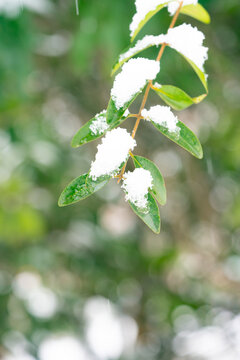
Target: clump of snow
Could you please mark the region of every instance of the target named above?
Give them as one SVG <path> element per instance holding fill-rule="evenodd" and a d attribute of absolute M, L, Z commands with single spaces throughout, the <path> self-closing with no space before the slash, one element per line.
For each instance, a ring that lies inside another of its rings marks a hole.
<path fill-rule="evenodd" d="M 157 82 L 155 82 L 153 86 L 158 89 L 162 88 L 162 85 Z"/>
<path fill-rule="evenodd" d="M 94 135 L 101 134 L 105 132 L 109 127 L 106 120 L 106 115 L 107 111 L 105 110 L 103 110 L 103 111 L 95 116 L 95 120 L 92 123 L 89 128 Z"/>
<path fill-rule="evenodd" d="M 164 42 L 164 35 L 160 35 L 156 36 L 152 35 L 147 35 L 142 39 L 137 41 L 137 42 L 134 47 L 130 48 L 129 50 L 119 56 L 119 62 L 131 57 L 137 53 L 151 46 L 158 46 L 162 43 Z"/>
<path fill-rule="evenodd" d="M 177 117 L 173 114 L 170 108 L 171 107 L 158 105 L 152 107 L 148 110 L 144 109 L 142 111 L 142 116 L 147 120 L 151 121 L 164 127 L 170 132 L 168 133 L 174 134 L 178 136 L 180 133 L 180 129 L 178 126 L 178 121 Z"/>
<path fill-rule="evenodd" d="M 111 95 L 114 101 L 117 108 L 119 109 L 125 105 L 129 101 L 145 86 L 148 80 L 154 80 L 156 76 L 160 70 L 160 63 L 157 61 L 144 58 L 135 58 L 137 59 L 132 59 L 123 65 L 122 70 L 116 77 L 111 91 Z"/>
<path fill-rule="evenodd" d="M 158 6 L 162 4 L 168 3 L 171 0 L 135 0 L 136 12 L 134 16 L 130 25 L 130 33 L 132 37 L 134 33 L 137 29 L 142 20 L 144 20 L 146 16 L 150 11 L 154 11 L 157 7 Z"/>
<path fill-rule="evenodd" d="M 168 6 L 168 10 L 171 16 L 173 16 L 177 10 L 179 6 L 180 2 L 180 0 L 176 1 L 174 1 L 169 3 Z M 198 2 L 198 0 L 183 0 L 183 2 L 182 7 L 188 5 L 196 5 Z"/>
<path fill-rule="evenodd" d="M 128 200 L 134 204 L 138 207 L 142 209 L 146 209 L 147 205 L 147 198 L 148 190 L 152 188 L 153 184 L 153 179 L 151 175 L 150 171 L 146 170 L 142 168 L 136 168 L 133 172 L 129 172 L 125 173 L 122 187 L 124 190 L 126 194 L 125 198 L 127 202 Z"/>
<path fill-rule="evenodd" d="M 132 149 L 136 146 L 136 142 L 126 130 L 127 129 L 118 128 L 108 132 L 102 140 L 102 143 L 97 147 L 98 149 L 95 159 L 91 164 L 90 175 L 94 180 L 103 175 L 107 175 L 114 176 L 120 169 L 121 164 L 126 161 L 128 156 L 129 150 L 134 150 Z"/>
<path fill-rule="evenodd" d="M 188 58 L 192 61 L 204 72 L 203 66 L 205 61 L 209 57 L 207 56 L 208 48 L 203 46 L 203 41 L 205 38 L 204 34 L 195 27 L 193 27 L 189 24 L 185 23 L 181 25 L 169 30 L 165 37 L 165 42 L 169 44 L 173 48 Z"/>

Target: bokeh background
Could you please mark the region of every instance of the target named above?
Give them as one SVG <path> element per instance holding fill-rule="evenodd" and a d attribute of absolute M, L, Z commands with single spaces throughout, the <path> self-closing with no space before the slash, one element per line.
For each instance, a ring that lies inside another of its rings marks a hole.
<path fill-rule="evenodd" d="M 4 360 L 220 360 L 240 360 L 240 129 L 239 125 L 240 111 L 240 11 L 239 0 L 200 0 L 210 13 L 213 20 L 210 25 L 204 25 L 182 15 L 177 24 L 184 21 L 198 26 L 206 35 L 206 44 L 210 49 L 206 70 L 209 75 L 209 95 L 203 103 L 180 113 L 179 117 L 197 133 L 203 145 L 205 155 L 203 160 L 197 160 L 154 131 L 149 124 L 141 124 L 137 136 L 138 145 L 137 153 L 156 161 L 165 178 L 168 196 L 167 205 L 161 208 L 162 228 L 160 235 L 153 235 L 130 210 L 118 185 L 113 181 L 89 199 L 70 207 L 58 208 L 57 202 L 60 192 L 71 179 L 87 171 L 96 151 L 96 142 L 77 149 L 71 149 L 70 140 L 79 127 L 107 106 L 112 82 L 110 70 L 117 56 L 129 43 L 129 24 L 135 9 L 133 0 L 79 0 L 79 17 L 73 0 L 0 0 L 0 7 L 0 234 L 0 358 Z M 172 51 L 167 50 L 162 61 L 158 82 L 177 85 L 195 97 L 204 91 L 192 69 Z M 167 11 L 163 9 L 143 30 L 140 35 L 165 32 L 170 21 Z M 157 50 L 150 49 L 143 54 L 155 59 Z M 153 94 L 148 104 L 157 104 L 161 100 Z M 130 130 L 135 122 L 132 118 L 127 125 Z"/>

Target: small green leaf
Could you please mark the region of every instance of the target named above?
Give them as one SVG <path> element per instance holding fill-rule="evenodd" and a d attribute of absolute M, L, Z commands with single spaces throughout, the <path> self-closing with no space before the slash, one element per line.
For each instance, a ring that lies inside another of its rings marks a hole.
<path fill-rule="evenodd" d="M 134 32 L 131 38 L 131 42 L 132 42 L 143 27 L 152 17 L 162 9 L 165 7 L 168 2 L 166 2 L 162 4 L 157 6 L 158 7 L 154 8 L 156 9 L 149 12 L 148 13 L 145 17 L 139 24 L 137 28 Z M 144 0 L 146 1 L 148 0 Z"/>
<path fill-rule="evenodd" d="M 135 94 L 124 106 L 119 109 L 118 110 L 113 99 L 111 97 L 110 99 L 107 110 L 107 116 L 106 114 L 107 120 L 107 122 L 110 126 L 111 128 L 114 124 L 114 128 L 115 127 L 122 123 L 122 118 L 123 116 L 124 118 L 124 120 L 128 117 L 125 117 L 124 116 L 125 111 L 126 111 L 131 104 L 133 102 L 143 89 L 142 90 Z"/>
<path fill-rule="evenodd" d="M 127 117 L 122 116 L 119 120 L 109 124 L 109 128 L 102 133 L 98 134 L 100 133 L 95 134 L 92 132 L 90 128 L 93 122 L 96 121 L 96 117 L 95 117 L 90 120 L 78 130 L 78 131 L 74 136 L 71 143 L 72 147 L 78 147 L 82 145 L 97 139 L 105 135 L 107 131 L 111 130 L 115 128 L 124 122 L 127 118 Z"/>
<path fill-rule="evenodd" d="M 96 122 L 96 118 L 94 117 L 81 127 L 78 131 L 74 136 L 71 143 L 72 147 L 78 147 L 82 145 L 92 141 L 102 136 L 105 133 L 99 134 L 94 134 L 90 129 L 90 127 L 95 120 Z"/>
<path fill-rule="evenodd" d="M 150 171 L 151 174 L 153 179 L 153 186 L 150 192 L 151 193 L 152 193 L 160 204 L 163 205 L 166 203 L 166 190 L 164 180 L 162 175 L 156 165 L 151 161 L 145 158 L 140 156 L 134 155 L 133 159 L 136 167 L 141 167 L 145 169 L 146 170 Z"/>
<path fill-rule="evenodd" d="M 69 205 L 77 202 L 86 198 L 102 188 L 102 187 L 108 183 L 111 177 L 109 176 L 103 176 L 99 178 L 95 181 L 90 177 L 88 173 L 87 173 L 75 179 L 64 189 L 59 198 L 58 205 L 61 207 Z"/>
<path fill-rule="evenodd" d="M 137 206 L 130 202 L 129 203 L 131 207 L 136 214 L 154 233 L 158 234 L 160 231 L 160 215 L 158 206 L 155 200 L 152 195 L 148 192 L 147 210 L 144 211 L 143 209 L 137 207 Z"/>
<path fill-rule="evenodd" d="M 201 144 L 196 136 L 185 124 L 180 121 L 177 122 L 177 126 L 180 130 L 177 132 L 170 132 L 166 126 L 151 121 L 154 126 L 164 135 L 171 140 L 189 152 L 194 156 L 200 159 L 203 157 L 203 153 Z"/>
<path fill-rule="evenodd" d="M 195 98 L 191 98 L 188 94 L 179 88 L 171 85 L 162 85 L 161 87 L 157 87 L 153 86 L 153 88 L 157 94 L 161 97 L 163 101 L 174 109 L 177 110 L 182 110 L 194 104 L 196 104 L 203 100 L 206 96 L 206 94 L 200 95 L 201 96 Z"/>
<path fill-rule="evenodd" d="M 184 6 L 181 8 L 180 13 L 190 16 L 204 23 L 209 24 L 211 20 L 209 13 L 207 11 L 201 4 L 198 3 L 194 5 L 193 4 Z"/>

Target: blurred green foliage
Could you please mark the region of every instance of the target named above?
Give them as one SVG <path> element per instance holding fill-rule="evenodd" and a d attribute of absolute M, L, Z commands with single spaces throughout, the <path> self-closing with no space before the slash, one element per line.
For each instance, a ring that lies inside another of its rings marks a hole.
<path fill-rule="evenodd" d="M 131 213 L 123 199 L 123 195 L 114 181 L 94 196 L 79 204 L 66 208 L 58 208 L 57 199 L 63 187 L 73 178 L 87 171 L 95 153 L 96 142 L 78 150 L 70 147 L 71 138 L 79 127 L 107 106 L 111 86 L 110 71 L 117 56 L 129 43 L 128 25 L 134 12 L 134 2 L 130 0 L 79 0 L 80 15 L 76 16 L 75 3 L 58 0 L 40 14 L 21 7 L 16 14 L 2 12 L 0 16 L 0 109 L 1 113 L 0 154 L 0 358 L 9 353 L 24 351 L 41 360 L 46 360 L 39 351 L 43 340 L 53 334 L 75 334 L 91 353 L 95 350 L 86 339 L 86 305 L 92 297 L 101 296 L 114 304 L 120 313 L 128 315 L 138 325 L 138 335 L 134 350 L 118 356 L 100 356 L 95 352 L 94 359 L 110 358 L 156 360 L 220 359 L 220 353 L 207 357 L 193 351 L 184 352 L 184 332 L 195 333 L 210 326 L 217 328 L 229 338 L 230 330 L 222 330 L 235 319 L 239 311 L 240 253 L 240 191 L 239 186 L 240 164 L 240 129 L 239 125 L 240 105 L 240 79 L 239 70 L 240 48 L 240 9 L 238 0 L 206 0 L 201 2 L 211 14 L 212 22 L 209 27 L 190 20 L 205 33 L 210 52 L 206 68 L 209 78 L 209 97 L 201 104 L 180 113 L 180 119 L 198 133 L 204 149 L 204 159 L 200 161 L 192 158 L 145 124 L 141 124 L 137 137 L 139 155 L 145 155 L 156 162 L 166 179 L 168 198 L 167 205 L 162 208 L 162 231 L 159 236 L 151 234 Z M 189 66 L 170 50 L 163 57 L 159 78 L 162 83 L 177 85 L 193 96 L 197 96 L 202 89 L 196 76 Z M 143 30 L 140 34 L 165 32 L 169 23 L 168 11 L 162 10 Z M 233 336 L 228 346 L 227 360 L 237 359 L 230 354 L 236 350 Z M 36 283 L 45 295 L 32 294 Z M 156 49 L 149 49 L 146 53 L 154 58 Z M 157 104 L 160 100 L 157 94 L 151 101 Z M 185 15 L 178 22 L 190 21 Z M 32 274 L 32 279 L 23 275 Z"/>

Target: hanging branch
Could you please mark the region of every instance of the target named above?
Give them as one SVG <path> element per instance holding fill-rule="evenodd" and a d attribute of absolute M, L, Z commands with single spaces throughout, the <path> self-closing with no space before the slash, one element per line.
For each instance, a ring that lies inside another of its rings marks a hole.
<path fill-rule="evenodd" d="M 77 147 L 104 136 L 98 148 L 95 159 L 92 163 L 89 172 L 73 180 L 64 190 L 59 199 L 59 206 L 66 206 L 86 198 L 105 186 L 112 178 L 118 178 L 118 183 L 122 181 L 122 187 L 125 193 L 125 197 L 134 211 L 154 233 L 160 233 L 160 215 L 157 201 L 161 205 L 166 204 L 166 190 L 163 177 L 155 164 L 151 161 L 141 156 L 134 155 L 133 151 L 136 146 L 135 136 L 141 120 L 150 121 L 155 128 L 163 135 L 186 150 L 198 159 L 203 157 L 202 147 L 196 135 L 183 123 L 176 116 L 171 109 L 178 110 L 183 110 L 192 105 L 197 104 L 205 98 L 208 92 L 207 77 L 203 66 L 206 59 L 208 49 L 203 46 L 204 34 L 189 24 L 184 24 L 174 27 L 181 12 L 205 23 L 210 23 L 210 18 L 206 10 L 195 0 L 159 0 L 157 5 L 143 3 L 142 0 L 136 0 L 136 12 L 130 25 L 131 41 L 133 41 L 143 27 L 158 11 L 167 6 L 170 13 L 173 17 L 166 34 L 161 34 L 157 36 L 149 35 L 138 41 L 124 53 L 120 56 L 113 68 L 112 74 L 121 69 L 115 78 L 108 107 L 86 123 L 73 137 L 72 146 Z M 157 75 L 161 70 L 160 62 L 167 45 L 182 55 L 196 73 L 206 92 L 196 97 L 192 97 L 179 88 L 171 85 L 158 84 L 155 80 Z M 161 46 L 155 61 L 141 57 L 133 58 L 138 53 L 152 46 Z M 151 91 L 156 93 L 166 105 L 156 105 L 147 110 L 145 107 Z M 129 107 L 143 91 L 143 97 L 138 114 L 129 113 Z M 136 121 L 131 135 L 124 129 L 119 127 L 124 121 L 135 116 Z M 130 172 L 125 172 L 128 161 L 131 156 L 136 170 Z"/>

